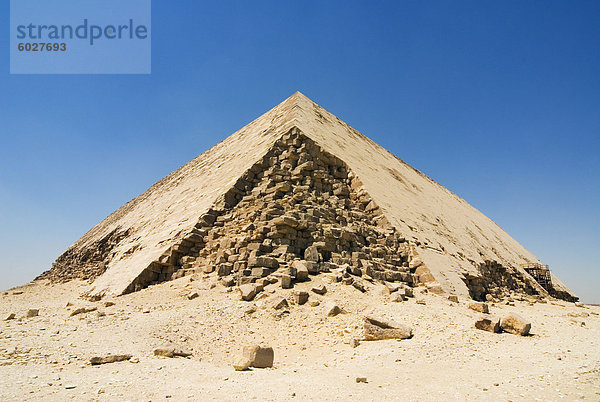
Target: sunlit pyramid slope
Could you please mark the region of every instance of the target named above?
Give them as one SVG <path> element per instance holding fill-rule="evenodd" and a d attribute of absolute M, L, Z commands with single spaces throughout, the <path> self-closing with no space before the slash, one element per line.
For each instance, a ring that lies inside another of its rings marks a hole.
<path fill-rule="evenodd" d="M 60 281 L 78 278 L 94 280 L 87 294 L 92 297 L 129 292 L 196 272 L 217 275 L 228 286 L 252 285 L 251 292 L 258 292 L 269 282 L 280 281 L 283 286 L 324 273 L 361 289 L 363 281 L 383 281 L 409 287 L 421 284 L 436 292 L 445 292 L 479 299 L 505 296 L 513 292 L 575 300 L 575 296 L 554 275 L 542 281 L 535 272 L 523 268 L 538 266 L 539 260 L 494 223 L 462 199 L 402 161 L 301 94 L 296 93 L 270 111 L 154 185 L 143 194 L 126 204 L 92 229 L 67 250 L 42 277 Z"/>

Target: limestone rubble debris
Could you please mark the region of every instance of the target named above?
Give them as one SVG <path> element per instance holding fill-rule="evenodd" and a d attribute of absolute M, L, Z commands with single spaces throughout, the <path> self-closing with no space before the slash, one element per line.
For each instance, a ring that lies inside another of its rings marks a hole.
<path fill-rule="evenodd" d="M 235 370 L 240 371 L 247 369 L 248 367 L 261 368 L 266 368 L 273 367 L 274 355 L 274 351 L 272 347 L 265 347 L 258 345 L 250 345 L 243 348 L 240 356 L 237 357 L 234 362 L 234 366 Z"/>
<path fill-rule="evenodd" d="M 179 346 L 173 345 L 164 345 L 154 349 L 153 354 L 156 356 L 169 357 L 167 358 L 178 357 L 188 357 L 192 355 L 191 351 L 185 348 Z"/>
<path fill-rule="evenodd" d="M 413 337 L 413 329 L 403 324 L 398 323 L 371 316 L 364 316 L 364 328 L 365 340 L 369 341 L 391 339 L 408 339 Z"/>
<path fill-rule="evenodd" d="M 315 293 L 319 295 L 324 295 L 327 291 L 326 285 L 320 284 L 318 285 L 313 286 L 311 290 Z"/>
<path fill-rule="evenodd" d="M 481 316 L 475 323 L 475 328 L 486 331 L 496 333 L 500 333 L 501 331 L 500 323 L 500 319 L 498 318 L 486 316 Z"/>
<path fill-rule="evenodd" d="M 486 303 L 473 302 L 468 305 L 468 308 L 474 311 L 486 314 L 489 313 L 489 307 L 487 303 Z"/>
<path fill-rule="evenodd" d="M 82 314 L 95 311 L 97 310 L 97 307 L 95 306 L 92 306 L 88 307 L 81 307 L 77 308 L 70 313 L 71 318 L 72 317 L 76 315 Z"/>
<path fill-rule="evenodd" d="M 298 305 L 302 305 L 306 303 L 308 301 L 309 297 L 309 296 L 308 292 L 304 291 L 294 291 L 292 295 L 293 297 L 294 302 Z"/>
<path fill-rule="evenodd" d="M 515 313 L 510 313 L 502 318 L 500 325 L 503 331 L 518 335 L 524 336 L 528 335 L 531 329 L 531 323 L 519 315 Z"/>
<path fill-rule="evenodd" d="M 93 365 L 97 365 L 106 364 L 124 361 L 128 360 L 132 358 L 132 355 L 128 354 L 118 354 L 114 355 L 98 356 L 92 357 L 89 362 Z"/>
<path fill-rule="evenodd" d="M 343 311 L 342 310 L 338 305 L 333 302 L 329 302 L 325 307 L 325 310 L 327 314 L 327 316 L 332 317 L 333 317 L 341 313 Z"/>
<path fill-rule="evenodd" d="M 286 298 L 282 298 L 274 305 L 274 309 L 278 310 L 287 307 L 289 307 L 289 304 Z"/>

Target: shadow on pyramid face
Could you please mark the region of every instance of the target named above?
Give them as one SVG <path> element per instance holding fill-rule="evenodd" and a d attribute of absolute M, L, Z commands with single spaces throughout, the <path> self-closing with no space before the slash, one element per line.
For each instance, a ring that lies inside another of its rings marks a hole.
<path fill-rule="evenodd" d="M 400 281 L 412 286 L 415 279 L 408 265 L 408 245 L 389 223 L 359 181 L 341 160 L 323 150 L 295 127 L 279 139 L 261 160 L 253 166 L 219 199 L 208 213 L 204 214 L 190 234 L 147 268 L 127 290 L 135 291 L 151 285 L 198 272 L 212 273 L 225 278 L 225 283 L 242 285 L 293 273 L 289 263 L 295 260 L 305 261 L 311 274 L 334 271 L 357 277 L 367 276 L 376 280 Z"/>

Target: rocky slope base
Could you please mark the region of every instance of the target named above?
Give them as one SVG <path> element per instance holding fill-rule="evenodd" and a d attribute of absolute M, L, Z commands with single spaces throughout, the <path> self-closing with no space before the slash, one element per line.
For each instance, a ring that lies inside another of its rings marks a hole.
<path fill-rule="evenodd" d="M 42 281 L 0 293 L 0 400 L 113 400 L 117 399 L 150 400 L 169 398 L 176 400 L 260 398 L 266 400 L 312 399 L 327 400 L 352 399 L 479 400 L 586 399 L 597 400 L 600 396 L 600 307 L 580 306 L 562 301 L 517 295 L 488 303 L 489 315 L 469 308 L 471 301 L 433 294 L 424 286 L 413 287 L 413 297 L 379 283 L 366 281 L 364 292 L 355 287 L 326 279 L 326 275 L 309 276 L 309 280 L 296 283 L 293 289 L 283 289 L 277 284 L 270 284 L 251 302 L 241 300 L 240 292 L 222 284 L 215 274 L 197 273 L 119 297 L 93 302 L 78 297 L 87 284 L 77 281 L 55 286 Z M 400 340 L 365 341 L 365 316 L 374 316 L 410 327 L 412 338 Z M 474 327 L 480 317 L 505 317 L 512 313 L 524 317 L 532 325 L 528 336 L 483 331 Z M 233 364 L 244 346 L 259 344 L 274 348 L 274 367 L 235 372 Z M 92 366 L 91 357 L 126 356 L 123 361 Z M 183 357 L 155 355 L 157 349 L 174 344 Z M 300 306 L 297 295 L 305 291 L 308 299 Z M 330 315 L 332 303 L 341 308 L 339 314 Z M 16 318 L 4 321 L 12 313 Z"/>

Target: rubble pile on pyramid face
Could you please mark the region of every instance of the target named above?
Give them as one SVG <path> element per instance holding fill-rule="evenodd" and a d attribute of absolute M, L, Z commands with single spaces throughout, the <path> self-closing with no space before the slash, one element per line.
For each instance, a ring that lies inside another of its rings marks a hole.
<path fill-rule="evenodd" d="M 89 247 L 83 248 L 70 248 L 58 258 L 53 264 L 52 268 L 40 275 L 37 279 L 47 279 L 56 282 L 64 282 L 76 279 L 90 280 L 92 281 L 101 275 L 106 271 L 108 258 L 112 250 L 120 241 L 128 236 L 128 230 L 123 230 L 115 229 L 100 239 L 92 243 Z"/>
<path fill-rule="evenodd" d="M 540 292 L 540 287 L 534 285 L 540 285 L 533 279 L 527 278 L 524 273 L 510 266 L 505 266 L 495 261 L 486 260 L 478 266 L 479 275 L 475 276 L 464 274 L 464 280 L 469 290 L 469 295 L 475 300 L 483 301 L 490 296 L 497 300 L 511 297 L 518 293 L 529 295 L 539 295 L 544 293 Z M 550 284 L 549 288 L 545 289 L 551 296 L 556 298 L 576 302 L 578 298 L 569 293 L 554 287 Z"/>
<path fill-rule="evenodd" d="M 511 267 L 506 267 L 495 261 L 488 260 L 479 265 L 480 276 L 470 276 L 466 275 L 465 280 L 470 292 L 470 296 L 475 300 L 486 300 L 487 294 L 497 299 L 502 299 L 511 296 L 516 290 L 529 295 L 538 295 L 538 290 L 532 286 L 532 281 L 528 280 L 518 271 Z"/>
<path fill-rule="evenodd" d="M 284 287 L 288 281 L 305 279 L 304 273 L 317 274 L 329 271 L 348 284 L 362 277 L 414 285 L 414 277 L 409 266 L 409 246 L 402 237 L 391 228 L 376 205 L 342 161 L 324 151 L 296 129 L 281 138 L 263 159 L 249 170 L 209 213 L 205 214 L 184 242 L 174 247 L 140 276 L 130 290 L 137 290 L 151 284 L 180 277 L 194 272 L 215 273 L 228 285 L 254 283 L 265 284 L 279 280 Z"/>

